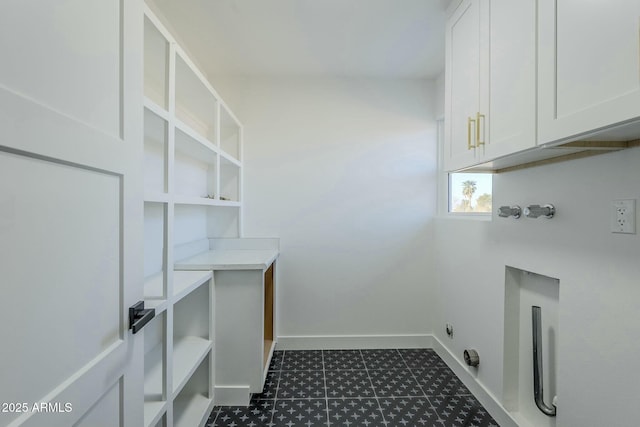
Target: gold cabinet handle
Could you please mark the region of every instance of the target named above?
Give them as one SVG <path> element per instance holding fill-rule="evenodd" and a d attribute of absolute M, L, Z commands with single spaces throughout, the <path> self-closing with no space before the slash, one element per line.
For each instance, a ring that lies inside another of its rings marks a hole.
<path fill-rule="evenodd" d="M 485 115 L 478 112 L 476 116 L 476 143 L 477 147 L 480 147 L 481 145 L 485 145 L 485 141 L 481 141 L 480 134 L 480 124 L 481 118 L 484 122 L 485 120 Z"/>
<path fill-rule="evenodd" d="M 477 124 L 475 119 L 473 119 L 470 117 L 468 117 L 467 132 L 468 130 L 468 150 L 471 150 L 472 148 L 476 148 L 476 145 L 472 145 L 471 143 L 472 135 L 471 127 L 473 122 L 477 129 Z"/>

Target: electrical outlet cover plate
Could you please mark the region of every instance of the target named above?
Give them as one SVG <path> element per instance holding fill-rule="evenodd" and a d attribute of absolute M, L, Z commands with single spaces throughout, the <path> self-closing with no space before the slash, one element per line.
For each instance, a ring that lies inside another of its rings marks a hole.
<path fill-rule="evenodd" d="M 449 338 L 453 338 L 453 327 L 450 323 L 446 323 L 445 328 L 447 335 Z"/>
<path fill-rule="evenodd" d="M 611 232 L 616 233 L 635 234 L 635 223 L 636 215 L 635 211 L 636 199 L 626 199 L 624 200 L 614 200 L 612 204 L 611 219 Z"/>

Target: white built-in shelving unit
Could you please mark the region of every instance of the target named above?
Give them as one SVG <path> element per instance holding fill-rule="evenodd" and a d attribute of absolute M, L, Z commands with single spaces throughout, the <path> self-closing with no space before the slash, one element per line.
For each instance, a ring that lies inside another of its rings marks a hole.
<path fill-rule="evenodd" d="M 172 279 L 165 281 L 162 274 L 156 274 L 146 282 L 145 291 L 146 307 L 156 308 L 156 317 L 144 328 L 145 354 L 144 390 L 145 396 L 145 426 L 160 426 L 200 425 L 207 417 L 213 406 L 213 393 L 214 383 L 210 374 L 214 369 L 213 343 L 214 337 L 213 282 L 211 271 L 177 271 L 170 275 Z M 180 424 L 179 419 L 198 420 L 196 423 Z M 198 379 L 193 378 L 195 372 L 201 372 L 204 376 Z M 165 287 L 173 288 L 165 295 Z"/>
<path fill-rule="evenodd" d="M 146 6 L 144 21 L 144 233 L 145 308 L 155 308 L 157 316 L 144 328 L 145 356 L 145 427 L 202 426 L 213 407 L 214 376 L 214 296 L 213 275 L 211 271 L 174 271 L 175 247 L 208 238 L 241 237 L 242 181 L 242 126 L 230 110 L 155 14 Z"/>

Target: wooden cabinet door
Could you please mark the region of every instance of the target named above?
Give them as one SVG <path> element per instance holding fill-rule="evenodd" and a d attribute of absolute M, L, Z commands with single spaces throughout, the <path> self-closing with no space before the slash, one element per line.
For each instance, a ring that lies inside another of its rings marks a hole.
<path fill-rule="evenodd" d="M 536 3 L 528 0 L 489 0 L 488 5 L 489 40 L 486 46 L 486 61 L 481 69 L 482 80 L 486 82 L 488 96 L 482 96 L 480 111 L 486 116 L 479 122 L 480 142 L 484 142 L 484 157 L 489 160 L 536 146 Z"/>
<path fill-rule="evenodd" d="M 140 427 L 143 423 L 143 332 L 132 336 L 127 316 L 128 308 L 142 298 L 142 179 L 139 171 L 142 163 L 141 0 L 58 1 L 4 1 L 0 18 L 0 50 L 3 56 L 0 71 L 0 269 L 2 286 L 0 334 L 3 349 L 0 376 L 0 401 L 9 405 L 0 414 L 0 426 Z"/>
<path fill-rule="evenodd" d="M 638 118 L 640 114 L 640 0 L 621 0 L 613 2 L 587 2 L 578 0 L 539 1 L 539 78 L 538 143 L 567 139 L 614 124 Z"/>
<path fill-rule="evenodd" d="M 264 345 L 263 354 L 264 352 L 263 365 L 264 369 L 267 370 L 272 352 L 272 347 L 275 340 L 274 327 L 275 319 L 274 315 L 275 311 L 274 267 L 275 267 L 275 262 L 264 272 L 264 331 L 263 335 Z"/>
<path fill-rule="evenodd" d="M 464 1 L 447 22 L 446 33 L 445 102 L 445 141 L 444 164 L 446 170 L 453 170 L 476 163 L 476 141 L 476 117 L 479 110 L 480 94 L 480 67 L 481 41 L 480 9 L 481 1 Z"/>

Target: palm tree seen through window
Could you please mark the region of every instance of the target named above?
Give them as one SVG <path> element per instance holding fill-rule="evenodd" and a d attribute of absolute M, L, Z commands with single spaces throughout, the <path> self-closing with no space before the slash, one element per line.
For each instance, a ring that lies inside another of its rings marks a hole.
<path fill-rule="evenodd" d="M 492 174 L 470 173 L 453 173 L 449 175 L 449 211 L 456 213 L 490 213 L 492 209 Z"/>

